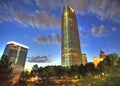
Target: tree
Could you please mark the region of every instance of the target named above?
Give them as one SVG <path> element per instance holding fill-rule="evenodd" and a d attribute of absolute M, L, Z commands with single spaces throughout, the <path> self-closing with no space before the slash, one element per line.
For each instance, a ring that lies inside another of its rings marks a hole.
<path fill-rule="evenodd" d="M 99 73 L 101 76 L 100 75 L 101 83 L 100 80 L 93 80 L 97 82 L 95 85 L 95 83 L 92 85 L 99 86 L 119 86 L 120 78 L 120 64 L 119 66 L 120 62 L 119 64 L 120 60 L 118 56 L 118 54 L 115 53 L 107 55 L 105 59 L 101 62 L 99 63 L 97 69 L 99 72 Z M 103 79 L 105 80 L 102 80 Z"/>
<path fill-rule="evenodd" d="M 25 71 L 21 72 L 21 73 L 18 83 L 19 86 L 27 86 L 27 80 L 30 78 L 29 73 L 28 71 Z"/>
<path fill-rule="evenodd" d="M 55 66 L 47 66 L 46 65 L 45 70 L 48 74 L 48 77 L 52 77 L 56 76 L 55 70 Z"/>
<path fill-rule="evenodd" d="M 86 76 L 86 70 L 84 65 L 82 63 L 79 67 L 78 65 L 78 76 L 82 75 L 80 76 Z"/>
<path fill-rule="evenodd" d="M 32 68 L 30 75 L 33 77 L 37 76 L 38 70 L 38 65 L 36 63 Z"/>
<path fill-rule="evenodd" d="M 66 72 L 65 67 L 59 66 L 55 66 L 56 77 L 60 78 L 61 77 L 67 75 Z"/>
<path fill-rule="evenodd" d="M 56 83 L 55 83 L 49 80 L 51 79 L 48 77 L 52 77 L 56 75 L 55 70 L 55 66 L 45 66 L 47 67 L 42 68 L 44 67 L 39 67 L 38 70 L 38 78 L 40 79 L 39 82 L 37 82 L 35 86 L 56 86 Z"/>
<path fill-rule="evenodd" d="M 119 68 L 120 66 L 120 58 L 119 56 L 118 63 Z"/>
<path fill-rule="evenodd" d="M 85 66 L 86 72 L 88 73 L 92 73 L 90 74 L 95 75 L 95 66 L 93 62 L 89 62 L 91 63 L 87 63 Z"/>
<path fill-rule="evenodd" d="M 12 80 L 13 70 L 12 65 L 11 67 L 12 62 L 10 60 L 8 56 L 4 55 L 3 55 L 0 61 L 0 86 L 9 86 L 10 85 L 12 81 L 10 80 Z"/>
<path fill-rule="evenodd" d="M 118 54 L 115 53 L 107 55 L 107 57 L 105 61 L 108 60 L 108 64 L 109 66 L 113 66 L 118 65 L 118 62 L 119 58 Z"/>
<path fill-rule="evenodd" d="M 37 82 L 35 86 L 45 86 L 45 85 L 48 81 L 48 72 L 44 69 L 46 68 L 40 67 L 39 67 L 37 71 L 37 75 L 40 80 L 37 80 L 40 82 Z"/>
<path fill-rule="evenodd" d="M 78 66 L 76 65 L 72 65 L 70 68 L 70 76 L 72 76 L 73 77 L 78 75 Z"/>

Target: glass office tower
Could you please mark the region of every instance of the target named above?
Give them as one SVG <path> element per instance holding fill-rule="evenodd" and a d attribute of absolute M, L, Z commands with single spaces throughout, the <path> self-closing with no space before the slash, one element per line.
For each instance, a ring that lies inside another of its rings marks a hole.
<path fill-rule="evenodd" d="M 13 41 L 9 42 L 8 42 L 3 54 L 4 55 L 8 55 L 9 57 L 12 62 L 12 66 L 14 69 L 13 73 L 14 72 L 15 73 L 19 73 L 24 70 L 25 63 L 28 50 L 28 47 L 24 45 L 17 43 Z"/>
<path fill-rule="evenodd" d="M 80 52 L 81 53 L 80 45 L 79 36 L 77 22 L 75 13 L 74 9 L 70 6 L 66 7 L 64 7 L 63 10 L 61 22 L 61 30 L 62 28 L 61 34 L 62 38 L 61 36 L 62 41 L 61 48 L 61 60 L 62 66 L 67 66 L 76 65 L 80 65 L 82 60 L 81 56 Z"/>

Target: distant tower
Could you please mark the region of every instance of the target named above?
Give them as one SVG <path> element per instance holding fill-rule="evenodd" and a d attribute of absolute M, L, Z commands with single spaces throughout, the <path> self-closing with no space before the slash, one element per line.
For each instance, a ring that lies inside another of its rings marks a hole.
<path fill-rule="evenodd" d="M 13 41 L 9 42 L 8 42 L 3 54 L 4 55 L 8 55 L 10 59 L 12 62 L 12 66 L 14 69 L 13 73 L 14 71 L 14 73 L 18 73 L 18 74 L 22 71 L 24 70 L 25 63 L 28 50 L 28 47 L 24 45 L 17 43 Z"/>
<path fill-rule="evenodd" d="M 61 30 L 62 28 L 61 34 L 62 38 L 61 36 L 62 41 L 61 46 L 61 60 L 62 66 L 67 66 L 76 65 L 80 65 L 82 63 L 80 44 L 78 30 L 77 22 L 75 13 L 74 9 L 70 6 L 66 6 L 68 7 L 64 7 L 62 15 L 61 24 Z"/>
<path fill-rule="evenodd" d="M 84 66 L 87 62 L 87 55 L 85 53 L 81 53 L 82 63 Z"/>

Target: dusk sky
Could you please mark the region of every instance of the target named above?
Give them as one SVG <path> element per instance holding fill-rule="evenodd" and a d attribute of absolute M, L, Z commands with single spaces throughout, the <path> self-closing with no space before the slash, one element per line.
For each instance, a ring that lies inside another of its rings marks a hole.
<path fill-rule="evenodd" d="M 79 35 L 81 43 L 81 50 L 82 52 L 87 54 L 87 58 L 88 62 L 89 62 L 93 61 L 93 57 L 95 56 L 99 57 L 99 53 L 101 48 L 105 53 L 105 54 L 109 54 L 115 52 L 119 54 L 120 57 L 120 0 L 0 0 L 0 56 L 2 56 L 4 50 L 6 45 L 8 41 L 14 41 L 20 43 L 29 47 L 26 64 L 26 68 L 31 68 L 34 64 L 38 64 L 39 66 L 54 65 L 60 65 L 61 63 L 61 16 L 63 8 L 63 7 L 68 5 L 68 4 L 74 8 L 76 13 L 77 20 L 79 31 Z"/>

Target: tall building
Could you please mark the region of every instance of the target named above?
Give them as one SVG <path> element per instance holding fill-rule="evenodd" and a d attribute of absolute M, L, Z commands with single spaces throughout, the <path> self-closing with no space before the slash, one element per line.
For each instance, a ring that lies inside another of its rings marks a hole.
<path fill-rule="evenodd" d="M 24 70 L 25 63 L 28 50 L 28 47 L 24 45 L 17 43 L 13 41 L 9 42 L 8 42 L 3 54 L 4 55 L 8 55 L 10 59 L 12 62 L 12 66 L 14 69 L 13 73 L 14 71 L 14 73 L 18 73 L 18 74 L 22 71 Z"/>
<path fill-rule="evenodd" d="M 79 53 L 81 53 L 80 44 L 78 30 L 77 22 L 75 13 L 74 9 L 70 6 L 66 7 L 64 7 L 63 10 L 61 22 L 61 30 L 62 28 L 61 34 L 62 38 L 61 36 L 62 41 L 61 46 L 61 60 L 62 66 L 67 66 L 76 65 L 80 65 L 82 62 L 81 54 Z"/>

